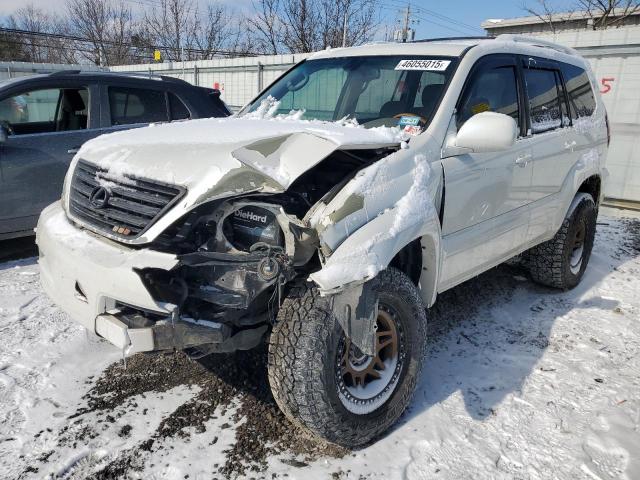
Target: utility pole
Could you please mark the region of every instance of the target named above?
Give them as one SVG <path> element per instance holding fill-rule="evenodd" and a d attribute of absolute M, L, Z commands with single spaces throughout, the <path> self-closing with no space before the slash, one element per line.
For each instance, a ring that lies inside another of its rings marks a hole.
<path fill-rule="evenodd" d="M 416 14 L 412 11 L 410 2 L 408 2 L 406 7 L 398 11 L 395 19 L 394 20 L 394 26 L 391 35 L 391 39 L 396 42 L 406 43 L 415 40 L 415 31 L 411 26 L 420 22 L 417 20 L 413 20 L 411 16 Z"/>
<path fill-rule="evenodd" d="M 409 2 L 406 7 L 405 14 L 404 23 L 402 31 L 402 42 L 405 43 L 407 42 L 408 36 L 409 27 L 411 11 L 410 8 L 410 2 Z"/>
<path fill-rule="evenodd" d="M 349 0 L 345 0 L 344 3 L 344 12 L 343 29 L 342 48 L 346 47 L 347 37 L 348 14 L 349 4 Z"/>

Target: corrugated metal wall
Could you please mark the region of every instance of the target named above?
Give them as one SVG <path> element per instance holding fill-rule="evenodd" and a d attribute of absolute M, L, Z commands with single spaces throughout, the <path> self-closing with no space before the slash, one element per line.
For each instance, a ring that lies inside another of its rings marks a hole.
<path fill-rule="evenodd" d="M 128 65 L 111 67 L 111 71 L 126 72 L 147 72 L 159 75 L 166 75 L 179 78 L 196 85 L 221 89 L 222 99 L 233 109 L 238 109 L 243 106 L 249 101 L 264 87 L 268 85 L 290 67 L 308 56 L 308 54 L 296 54 L 294 55 L 279 55 L 226 59 L 204 60 L 200 61 L 161 63 L 137 65 Z"/>
<path fill-rule="evenodd" d="M 607 197 L 625 200 L 640 201 L 640 123 L 640 27 L 635 25 L 596 31 L 583 29 L 548 33 L 528 32 L 524 26 L 518 26 L 515 30 L 511 28 L 486 28 L 491 34 L 516 33 L 538 37 L 577 49 L 586 58 L 590 61 L 599 85 L 600 91 L 608 112 L 612 131 L 612 139 L 608 157 L 607 166 L 611 175 L 605 190 Z"/>

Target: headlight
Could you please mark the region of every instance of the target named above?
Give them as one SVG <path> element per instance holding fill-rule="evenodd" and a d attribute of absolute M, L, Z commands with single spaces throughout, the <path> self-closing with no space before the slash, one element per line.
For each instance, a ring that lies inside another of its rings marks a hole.
<path fill-rule="evenodd" d="M 71 182 L 71 176 L 72 178 L 74 168 L 70 168 L 65 176 L 63 184 L 62 192 L 61 197 L 61 204 L 64 210 L 68 214 L 69 212 L 69 186 Z M 74 165 L 76 164 L 71 164 Z"/>

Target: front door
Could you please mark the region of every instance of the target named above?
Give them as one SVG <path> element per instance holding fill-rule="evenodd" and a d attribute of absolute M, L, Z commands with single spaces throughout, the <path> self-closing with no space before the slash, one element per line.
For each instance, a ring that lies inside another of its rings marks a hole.
<path fill-rule="evenodd" d="M 43 88 L 0 99 L 0 119 L 9 133 L 6 141 L 0 144 L 0 168 L 2 173 L 0 189 L 0 233 L 4 234 L 33 229 L 41 210 L 61 196 L 62 184 L 71 159 L 83 143 L 97 134 L 99 130 L 88 128 L 89 108 L 89 92 L 87 88 Z"/>
<path fill-rule="evenodd" d="M 518 248 L 525 240 L 528 221 L 528 205 L 531 201 L 530 190 L 532 178 L 532 151 L 530 141 L 523 134 L 523 101 L 516 58 L 510 55 L 491 55 L 481 59 L 472 71 L 457 107 L 456 124 L 458 129 L 475 114 L 486 111 L 502 113 L 513 117 L 519 128 L 519 136 L 513 148 L 504 152 L 458 155 L 443 159 L 445 182 L 445 197 L 443 223 L 443 244 L 445 255 L 440 282 L 442 290 L 462 281 L 489 266 L 506 253 Z"/>

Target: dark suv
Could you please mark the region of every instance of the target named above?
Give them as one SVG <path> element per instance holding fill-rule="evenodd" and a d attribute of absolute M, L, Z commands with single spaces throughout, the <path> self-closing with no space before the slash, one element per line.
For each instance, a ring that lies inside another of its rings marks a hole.
<path fill-rule="evenodd" d="M 56 73 L 19 78 L 0 82 L 0 239 L 32 234 L 41 210 L 60 197 L 64 177 L 73 156 L 84 142 L 101 134 L 142 126 L 155 122 L 227 116 L 231 113 L 222 101 L 218 90 L 195 86 L 176 78 L 127 75 L 102 72 L 61 71 Z"/>

